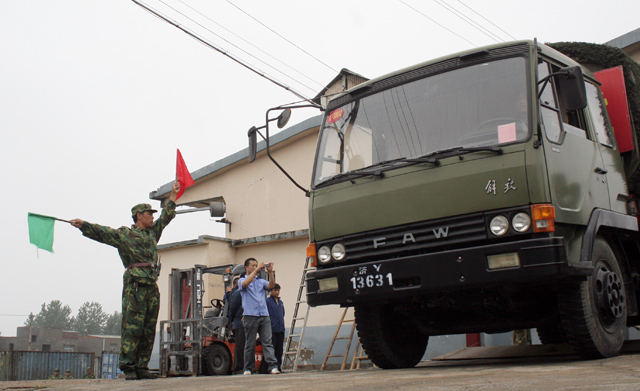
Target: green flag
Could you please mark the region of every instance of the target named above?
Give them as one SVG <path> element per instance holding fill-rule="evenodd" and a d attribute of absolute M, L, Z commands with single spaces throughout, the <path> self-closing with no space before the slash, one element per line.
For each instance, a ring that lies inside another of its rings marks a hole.
<path fill-rule="evenodd" d="M 36 214 L 29 212 L 28 217 L 29 234 L 30 242 L 39 248 L 53 253 L 54 224 L 56 219 L 57 218 L 48 216 Z"/>

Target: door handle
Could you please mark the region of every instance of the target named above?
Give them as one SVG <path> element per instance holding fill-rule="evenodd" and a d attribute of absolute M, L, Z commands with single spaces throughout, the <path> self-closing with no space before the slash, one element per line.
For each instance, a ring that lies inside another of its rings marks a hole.
<path fill-rule="evenodd" d="M 594 171 L 596 172 L 594 173 L 601 174 L 607 174 L 608 171 L 604 169 L 597 167 L 596 167 Z"/>

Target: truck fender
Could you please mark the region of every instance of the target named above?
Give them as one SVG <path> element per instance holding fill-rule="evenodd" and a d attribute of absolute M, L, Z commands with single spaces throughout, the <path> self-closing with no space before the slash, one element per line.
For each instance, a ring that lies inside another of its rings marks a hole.
<path fill-rule="evenodd" d="M 589 263 L 593 248 L 595 239 L 601 227 L 609 227 L 624 230 L 638 232 L 638 220 L 633 216 L 627 215 L 603 209 L 595 209 L 592 213 L 589 221 L 583 236 L 580 261 L 582 263 Z"/>
<path fill-rule="evenodd" d="M 591 255 L 593 251 L 594 242 L 602 227 L 611 228 L 617 231 L 627 231 L 627 233 L 635 233 L 632 237 L 638 241 L 638 221 L 635 216 L 627 215 L 603 209 L 595 209 L 592 213 L 588 224 L 584 233 L 581 251 L 580 264 L 592 269 Z M 628 316 L 633 316 L 638 314 L 638 303 L 635 290 L 632 281 L 631 270 L 624 246 L 621 240 L 621 235 L 604 235 L 615 254 L 622 272 L 625 285 L 627 289 L 627 306 Z"/>

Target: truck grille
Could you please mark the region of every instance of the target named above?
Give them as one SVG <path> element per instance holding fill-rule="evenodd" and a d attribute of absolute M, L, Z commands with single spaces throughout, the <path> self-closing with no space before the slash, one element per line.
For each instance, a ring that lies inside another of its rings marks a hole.
<path fill-rule="evenodd" d="M 317 249 L 326 244 L 330 247 L 339 241 L 345 245 L 347 255 L 344 261 L 353 264 L 420 254 L 430 252 L 447 250 L 467 246 L 472 242 L 487 240 L 484 215 L 481 213 L 464 216 L 420 222 L 361 233 L 347 236 L 317 243 Z"/>

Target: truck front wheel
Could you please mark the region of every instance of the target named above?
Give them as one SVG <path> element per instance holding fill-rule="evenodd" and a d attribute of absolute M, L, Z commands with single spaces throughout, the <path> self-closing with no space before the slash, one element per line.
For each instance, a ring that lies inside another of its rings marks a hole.
<path fill-rule="evenodd" d="M 424 355 L 428 342 L 428 336 L 421 334 L 409 318 L 395 311 L 391 305 L 355 305 L 355 320 L 360 340 L 369 359 L 377 366 L 384 369 L 406 368 L 413 367 L 418 364 Z"/>
<path fill-rule="evenodd" d="M 588 359 L 614 356 L 619 354 L 624 341 L 627 313 L 627 300 L 622 273 L 614 252 L 603 238 L 597 237 L 594 243 L 594 247 L 591 259 L 594 266 L 593 273 L 586 281 L 569 284 L 568 289 L 561 290 L 558 294 L 558 300 L 560 315 L 567 340 L 580 356 Z"/>

